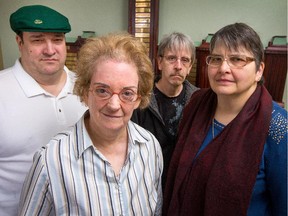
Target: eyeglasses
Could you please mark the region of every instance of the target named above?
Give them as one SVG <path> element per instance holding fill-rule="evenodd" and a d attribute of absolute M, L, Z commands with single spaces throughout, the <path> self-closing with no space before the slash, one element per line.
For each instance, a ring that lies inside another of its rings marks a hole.
<path fill-rule="evenodd" d="M 183 65 L 187 67 L 190 66 L 191 60 L 190 58 L 184 57 L 178 57 L 174 55 L 162 56 L 162 55 L 159 57 L 164 57 L 166 61 L 167 60 L 169 63 L 174 64 L 179 58 L 180 60 L 180 61 L 182 64 Z"/>
<path fill-rule="evenodd" d="M 232 55 L 225 58 L 223 56 L 215 55 L 210 55 L 206 57 L 206 64 L 213 67 L 217 67 L 221 66 L 224 61 L 227 61 L 227 64 L 232 68 L 241 68 L 245 66 L 251 62 L 256 60 L 255 59 L 255 58 L 243 56 L 244 55 Z"/>
<path fill-rule="evenodd" d="M 137 88 L 135 87 L 130 87 L 124 88 L 118 93 L 112 91 L 110 87 L 103 85 L 104 86 L 98 85 L 100 86 L 93 86 L 93 87 L 89 89 L 96 98 L 103 100 L 107 100 L 111 98 L 114 94 L 117 94 L 120 100 L 125 103 L 132 103 L 136 101 L 139 97 L 139 95 L 135 92 L 137 92 Z"/>

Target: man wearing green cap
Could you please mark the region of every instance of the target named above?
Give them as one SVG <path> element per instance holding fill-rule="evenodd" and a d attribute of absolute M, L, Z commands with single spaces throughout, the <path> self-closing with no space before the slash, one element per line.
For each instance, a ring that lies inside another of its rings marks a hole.
<path fill-rule="evenodd" d="M 70 71 L 64 65 L 66 57 L 66 52 L 65 33 L 71 31 L 69 20 L 64 16 L 58 12 L 45 6 L 37 5 L 25 6 L 19 9 L 10 16 L 10 24 L 12 29 L 16 34 L 16 40 L 20 53 L 20 58 L 16 60 L 15 65 L 0 72 L 0 174 L 0 216 L 10 216 L 17 215 L 19 197 L 24 179 L 32 163 L 34 153 L 42 146 L 47 144 L 51 137 L 75 123 L 84 112 L 87 109 L 73 93 L 74 79 L 74 73 Z"/>

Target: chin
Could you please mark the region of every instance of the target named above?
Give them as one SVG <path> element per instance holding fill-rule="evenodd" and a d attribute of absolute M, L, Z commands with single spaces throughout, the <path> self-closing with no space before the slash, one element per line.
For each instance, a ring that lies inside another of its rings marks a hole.
<path fill-rule="evenodd" d="M 126 125 L 122 122 L 116 122 L 112 123 L 114 122 L 109 122 L 108 124 L 108 121 L 105 127 L 109 130 L 118 130 L 124 128 L 127 124 Z"/>
<path fill-rule="evenodd" d="M 226 86 L 224 86 L 218 87 L 220 86 L 215 87 L 211 86 L 211 88 L 218 96 L 218 94 L 221 95 L 229 95 L 234 93 L 234 90 Z"/>
<path fill-rule="evenodd" d="M 183 81 L 184 80 L 174 80 L 170 82 L 173 86 L 177 87 L 181 85 L 182 85 Z"/>

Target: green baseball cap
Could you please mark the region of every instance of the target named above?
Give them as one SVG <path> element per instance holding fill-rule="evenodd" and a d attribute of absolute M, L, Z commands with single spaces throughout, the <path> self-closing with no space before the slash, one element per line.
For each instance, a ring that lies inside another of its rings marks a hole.
<path fill-rule="evenodd" d="M 22 7 L 10 15 L 10 25 L 13 31 L 17 34 L 20 32 L 61 32 L 66 33 L 71 31 L 71 26 L 70 26 L 68 18 L 56 11 L 48 7 L 41 5 L 33 5 L 27 6 Z"/>

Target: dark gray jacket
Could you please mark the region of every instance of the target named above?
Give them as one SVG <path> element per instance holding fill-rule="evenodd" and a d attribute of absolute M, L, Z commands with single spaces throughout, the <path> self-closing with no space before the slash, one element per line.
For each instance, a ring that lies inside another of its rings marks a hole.
<path fill-rule="evenodd" d="M 168 132 L 164 122 L 160 114 L 156 99 L 154 94 L 152 94 L 151 99 L 150 105 L 146 109 L 140 110 L 141 109 L 136 109 L 133 114 L 131 120 L 153 133 L 158 140 L 162 148 L 163 157 L 164 161 L 164 168 L 162 178 L 162 185 L 165 185 L 167 173 L 170 161 L 176 142 L 176 138 L 174 137 Z M 188 103 L 193 92 L 199 89 L 192 85 L 189 81 L 185 80 L 183 84 L 184 84 L 186 92 L 185 95 L 185 104 Z"/>

